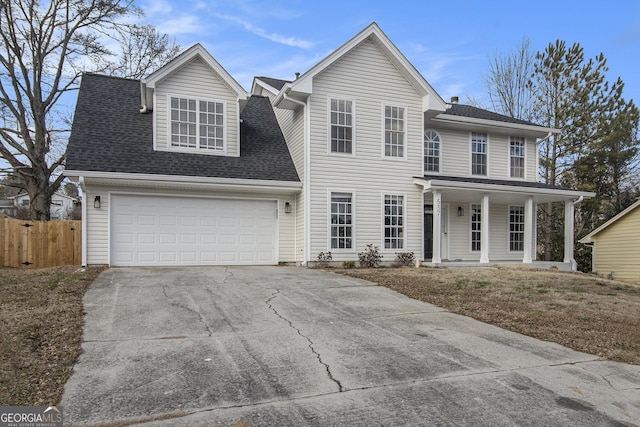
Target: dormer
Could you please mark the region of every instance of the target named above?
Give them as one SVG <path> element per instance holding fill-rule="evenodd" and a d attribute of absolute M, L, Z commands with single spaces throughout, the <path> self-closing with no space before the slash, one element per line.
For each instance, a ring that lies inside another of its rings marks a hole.
<path fill-rule="evenodd" d="M 187 50 L 163 67 L 141 81 L 142 108 L 141 113 L 153 113 L 153 141 L 155 150 L 211 155 L 219 155 L 235 157 L 240 156 L 240 115 L 241 103 L 247 99 L 248 94 L 240 85 L 199 43 Z"/>

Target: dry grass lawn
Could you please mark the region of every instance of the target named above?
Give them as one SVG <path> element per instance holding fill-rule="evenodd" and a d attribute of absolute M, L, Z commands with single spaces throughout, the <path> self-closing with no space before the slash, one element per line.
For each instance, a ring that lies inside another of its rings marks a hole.
<path fill-rule="evenodd" d="M 372 281 L 415 299 L 431 303 L 457 313 L 513 331 L 609 359 L 629 363 L 640 364 L 640 287 L 593 277 L 589 275 L 510 267 L 493 267 L 469 269 L 424 268 L 387 268 L 339 270 L 340 273 Z"/>
<path fill-rule="evenodd" d="M 73 366 L 80 354 L 83 318 L 82 298 L 89 284 L 97 277 L 101 269 L 81 270 L 74 266 L 42 269 L 18 269 L 0 268 L 0 354 L 0 403 L 4 405 L 46 405 L 58 403 L 62 395 L 64 385 L 71 374 Z"/>

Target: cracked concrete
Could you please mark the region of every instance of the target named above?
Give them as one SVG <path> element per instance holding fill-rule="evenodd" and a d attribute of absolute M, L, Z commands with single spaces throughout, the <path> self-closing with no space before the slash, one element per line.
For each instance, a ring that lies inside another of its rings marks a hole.
<path fill-rule="evenodd" d="M 290 425 L 637 425 L 640 415 L 640 367 L 604 360 L 487 325 L 408 298 L 371 283 L 317 270 L 281 267 L 215 267 L 163 269 L 112 269 L 104 272 L 85 295 L 86 321 L 83 338 L 83 353 L 67 386 L 61 403 L 65 410 L 65 425 L 83 425 L 123 420 L 160 426 L 232 426 L 241 420 L 252 426 Z M 154 417 L 170 415 L 172 419 L 153 421 Z"/>
<path fill-rule="evenodd" d="M 276 316 L 283 320 L 302 337 L 306 339 L 309 344 L 309 348 L 312 352 L 317 357 L 318 361 L 325 369 L 329 378 L 338 385 L 338 392 L 344 391 L 343 387 L 340 381 L 335 378 L 332 373 L 329 365 L 323 361 L 321 356 L 318 352 L 314 347 L 314 343 L 308 336 L 304 335 L 300 329 L 294 326 L 292 322 L 283 316 L 275 309 L 271 303 L 281 292 L 277 289 L 266 302 L 269 308 L 274 312 Z"/>

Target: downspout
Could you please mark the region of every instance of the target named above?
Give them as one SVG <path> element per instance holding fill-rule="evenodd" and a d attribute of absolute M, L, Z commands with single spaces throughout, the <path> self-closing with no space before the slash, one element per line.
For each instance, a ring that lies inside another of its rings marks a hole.
<path fill-rule="evenodd" d="M 84 178 L 83 176 L 79 176 L 79 183 L 84 197 L 81 208 L 82 210 L 82 223 L 81 230 L 82 234 L 81 239 L 81 266 L 86 268 L 87 264 L 87 205 L 88 201 L 86 188 Z"/>
<path fill-rule="evenodd" d="M 301 265 L 306 266 L 310 258 L 310 190 L 310 150 L 308 145 L 310 128 L 309 130 L 308 97 L 306 103 L 289 97 L 287 93 L 289 88 L 282 93 L 283 99 L 293 103 L 302 107 L 304 114 L 304 139 L 303 143 L 304 151 L 304 177 L 303 181 L 304 201 L 304 258 Z"/>
<path fill-rule="evenodd" d="M 149 112 L 146 95 L 146 82 L 142 81 L 141 82 L 141 106 L 140 113 L 144 114 L 148 112 Z"/>

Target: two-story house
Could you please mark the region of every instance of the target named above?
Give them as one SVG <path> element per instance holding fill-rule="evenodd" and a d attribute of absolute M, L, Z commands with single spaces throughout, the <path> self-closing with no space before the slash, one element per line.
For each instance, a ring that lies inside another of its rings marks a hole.
<path fill-rule="evenodd" d="M 573 206 L 589 194 L 537 183 L 537 143 L 557 131 L 469 106 L 445 102 L 374 22 L 294 81 L 256 77 L 249 95 L 203 47 L 197 44 L 141 82 L 88 74 L 83 77 L 69 146 L 66 175 L 78 178 L 88 202 L 83 205 L 84 264 L 137 265 L 313 264 L 320 252 L 332 252 L 334 261 L 355 260 L 366 244 L 376 245 L 390 262 L 398 252 L 414 252 L 417 258 L 436 264 L 451 261 L 532 263 L 535 259 L 536 204 L 552 201 L 565 202 L 565 265 L 573 266 Z"/>

